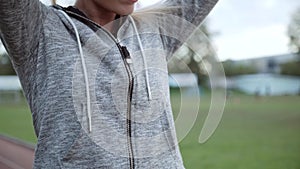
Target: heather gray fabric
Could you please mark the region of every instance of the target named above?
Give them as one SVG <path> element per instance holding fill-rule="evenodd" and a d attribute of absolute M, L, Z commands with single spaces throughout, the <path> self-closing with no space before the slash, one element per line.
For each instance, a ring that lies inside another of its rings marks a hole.
<path fill-rule="evenodd" d="M 134 23 L 130 22 L 127 17 L 116 34 L 116 39 L 130 51 L 132 62 L 128 64 L 122 58 L 118 47 L 112 38 L 102 29 L 95 31 L 77 19 L 71 18 L 78 30 L 84 56 L 84 60 L 80 59 L 78 42 L 71 22 L 57 9 L 45 6 L 37 0 L 0 0 L 0 36 L 9 54 L 23 86 L 24 92 L 32 112 L 33 122 L 38 141 L 35 153 L 34 168 L 41 169 L 47 169 L 64 168 L 68 169 L 81 168 L 113 168 L 117 169 L 138 168 L 180 169 L 184 168 L 177 143 L 169 95 L 167 67 L 167 61 L 175 50 L 185 41 L 192 32 L 202 21 L 213 7 L 218 0 L 166 0 L 150 8 L 135 12 L 132 16 Z M 133 81 L 132 98 L 129 97 L 130 93 L 129 71 L 133 71 Z M 89 123 L 87 112 L 88 103 L 91 108 L 91 133 L 88 128 Z M 146 76 L 149 76 L 149 87 L 152 98 L 150 99 L 147 91 Z M 83 73 L 82 60 L 87 65 L 87 77 Z M 84 78 L 88 79 L 88 92 L 86 88 L 86 82 Z M 138 45 L 138 36 L 141 40 L 142 45 Z M 138 34 L 134 29 L 134 24 L 137 28 Z M 141 57 L 143 51 L 145 58 Z M 87 94 L 91 96 L 87 100 Z"/>

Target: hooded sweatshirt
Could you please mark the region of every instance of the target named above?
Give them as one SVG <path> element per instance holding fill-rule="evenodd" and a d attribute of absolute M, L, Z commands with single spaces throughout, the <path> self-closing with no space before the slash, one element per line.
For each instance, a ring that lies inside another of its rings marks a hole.
<path fill-rule="evenodd" d="M 72 8 L 64 8 L 57 6 L 46 6 L 37 0 L 0 0 L 0 36 L 7 50 L 22 84 L 23 90 L 31 110 L 34 128 L 38 139 L 35 151 L 34 168 L 39 169 L 90 169 L 109 168 L 124 169 L 153 168 L 180 169 L 184 168 L 177 141 L 169 94 L 167 64 L 172 55 L 188 38 L 208 14 L 218 0 L 164 0 L 153 6 L 136 12 L 129 16 L 121 17 L 111 24 L 116 25 L 117 29 L 112 33 L 90 20 L 81 12 Z"/>

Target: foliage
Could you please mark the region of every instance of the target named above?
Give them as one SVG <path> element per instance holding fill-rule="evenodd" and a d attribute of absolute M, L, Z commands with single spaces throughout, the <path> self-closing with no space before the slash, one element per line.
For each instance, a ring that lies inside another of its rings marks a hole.
<path fill-rule="evenodd" d="M 257 70 L 255 68 L 248 65 L 236 64 L 232 61 L 230 60 L 228 60 L 223 62 L 223 66 L 226 76 L 233 76 L 237 75 L 252 74 L 257 73 Z"/>
<path fill-rule="evenodd" d="M 300 8 L 298 8 L 294 13 L 290 22 L 288 29 L 288 35 L 290 38 L 290 47 L 292 51 L 293 52 L 298 54 L 298 55 L 300 59 Z"/>
<path fill-rule="evenodd" d="M 7 53 L 3 53 L 1 54 L 0 55 L 0 75 L 16 75 L 16 74 L 11 63 L 9 59 L 9 57 Z"/>
<path fill-rule="evenodd" d="M 178 49 L 173 58 L 169 62 L 169 73 L 193 73 L 197 74 L 198 78 L 198 84 L 205 84 L 203 79 L 207 79 L 207 75 L 209 70 L 208 67 L 212 67 L 212 64 L 216 64 L 214 49 L 210 40 L 213 35 L 208 28 L 208 24 L 209 23 L 205 22 L 193 33 L 186 43 L 182 44 L 184 45 Z"/>
<path fill-rule="evenodd" d="M 281 67 L 281 74 L 290 75 L 296 76 L 300 76 L 300 61 L 296 61 L 298 62 L 288 62 L 280 65 Z"/>

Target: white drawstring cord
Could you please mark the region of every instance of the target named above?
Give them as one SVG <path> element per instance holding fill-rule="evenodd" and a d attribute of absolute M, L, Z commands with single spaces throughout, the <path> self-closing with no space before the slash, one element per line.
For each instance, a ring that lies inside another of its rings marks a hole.
<path fill-rule="evenodd" d="M 143 62 L 145 69 L 146 83 L 148 95 L 148 99 L 151 100 L 152 100 L 151 88 L 150 87 L 149 80 L 148 65 L 147 67 L 146 55 L 145 55 L 143 46 L 139 35 L 138 32 L 136 25 L 132 17 L 129 14 L 128 18 L 129 16 L 130 21 L 132 24 L 138 40 L 139 45 L 143 59 Z"/>
<path fill-rule="evenodd" d="M 88 75 L 87 71 L 86 64 L 84 57 L 83 52 L 79 35 L 77 28 L 72 20 L 64 11 L 60 10 L 59 10 L 66 18 L 71 24 L 75 31 L 75 33 L 77 41 L 80 54 L 80 57 L 82 65 L 84 76 L 85 86 L 86 90 L 86 94 L 87 100 L 86 98 L 87 103 L 87 107 L 88 121 L 88 128 L 89 132 L 92 132 L 92 125 L 91 108 L 91 102 L 90 95 L 89 90 L 90 92 L 89 86 Z"/>
<path fill-rule="evenodd" d="M 92 126 L 91 107 L 91 102 L 90 95 L 89 90 L 90 92 L 89 85 L 88 76 L 85 59 L 84 58 L 83 52 L 79 35 L 77 28 L 72 20 L 65 12 L 60 10 L 60 11 L 71 24 L 75 32 L 76 37 L 78 45 L 81 60 L 84 76 L 85 86 L 86 90 L 87 104 L 88 124 L 88 128 L 89 132 L 92 132 Z M 135 23 L 132 17 L 129 14 L 129 18 L 133 26 L 134 30 L 137 35 L 137 37 L 140 49 L 141 49 L 141 53 L 143 58 L 143 62 L 145 69 L 146 83 L 148 95 L 148 99 L 151 100 L 152 100 L 152 96 L 149 81 L 149 77 L 148 68 L 146 60 L 146 58 L 141 40 Z"/>

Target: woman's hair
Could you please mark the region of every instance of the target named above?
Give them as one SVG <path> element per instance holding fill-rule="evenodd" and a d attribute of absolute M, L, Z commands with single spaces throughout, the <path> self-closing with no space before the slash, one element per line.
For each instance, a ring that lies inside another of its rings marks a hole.
<path fill-rule="evenodd" d="M 55 5 L 56 4 L 56 0 L 51 0 L 52 5 Z"/>

